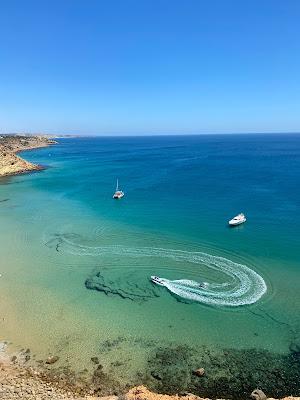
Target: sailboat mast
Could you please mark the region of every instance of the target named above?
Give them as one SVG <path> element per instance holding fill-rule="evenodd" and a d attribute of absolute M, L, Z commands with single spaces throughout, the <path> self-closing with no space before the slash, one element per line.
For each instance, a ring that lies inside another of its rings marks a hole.
<path fill-rule="evenodd" d="M 116 191 L 118 191 L 118 180 L 117 178 Z"/>

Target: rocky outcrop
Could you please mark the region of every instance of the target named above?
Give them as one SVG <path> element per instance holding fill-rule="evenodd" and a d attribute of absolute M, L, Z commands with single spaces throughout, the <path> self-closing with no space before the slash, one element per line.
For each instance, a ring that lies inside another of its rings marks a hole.
<path fill-rule="evenodd" d="M 250 397 L 254 400 L 266 400 L 267 398 L 267 397 L 264 392 L 260 389 L 256 389 L 251 393 Z"/>
<path fill-rule="evenodd" d="M 154 393 L 147 389 L 147 387 L 143 386 L 133 387 L 125 396 L 125 399 L 128 400 L 204 400 L 204 398 L 199 397 L 191 393 L 185 393 L 187 394 L 181 396 L 177 395 L 171 395 Z M 300 397 L 286 397 L 282 400 L 300 400 Z M 269 400 L 275 400 L 271 398 L 270 398 Z M 246 397 L 245 396 L 245 400 L 248 398 Z M 207 399 L 205 398 L 205 400 L 209 400 Z"/>
<path fill-rule="evenodd" d="M 0 365 L 0 398 L 7 400 L 21 399 L 34 400 L 73 400 L 77 399 L 86 400 L 169 400 L 209 400 L 197 396 L 191 393 L 186 393 L 180 396 L 178 394 L 174 395 L 161 394 L 152 392 L 144 386 L 138 386 L 131 389 L 124 395 L 118 396 L 113 394 L 101 397 L 102 391 L 109 392 L 107 385 L 110 382 L 103 371 L 101 366 L 98 366 L 94 374 L 92 382 L 85 395 L 71 390 L 70 386 L 66 384 L 66 387 L 58 386 L 56 382 L 46 378 L 37 371 L 31 368 L 25 368 L 17 364 L 2 363 Z M 282 400 L 300 400 L 300 397 L 286 397 Z M 102 386 L 105 381 L 105 387 Z M 245 400 L 248 398 L 245 395 Z M 88 394 L 89 392 L 94 394 Z"/>
<path fill-rule="evenodd" d="M 49 382 L 44 381 L 40 379 L 35 371 L 29 369 L 25 369 L 15 365 L 0 364 L 0 398 L 7 400 L 21 399 L 34 400 L 59 400 L 74 399 L 80 397 L 70 392 L 57 387 Z"/>
<path fill-rule="evenodd" d="M 7 135 L 3 136 L 0 136 L 0 177 L 3 176 L 13 175 L 27 172 L 39 170 L 43 169 L 43 167 L 29 162 L 16 155 L 16 153 L 20 151 L 33 149 L 48 146 L 56 143 L 56 142 L 46 137 L 40 136 L 24 136 Z"/>
<path fill-rule="evenodd" d="M 144 386 L 139 386 L 131 389 L 125 396 L 126 400 L 180 400 L 178 399 L 185 400 L 202 400 L 201 398 L 190 393 L 186 393 L 188 394 L 182 396 L 176 395 L 170 395 L 160 394 L 154 393 L 150 391 Z"/>

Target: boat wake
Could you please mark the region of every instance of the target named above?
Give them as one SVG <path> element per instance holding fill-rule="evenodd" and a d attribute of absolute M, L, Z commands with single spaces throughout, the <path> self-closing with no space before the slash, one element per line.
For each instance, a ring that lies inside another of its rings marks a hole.
<path fill-rule="evenodd" d="M 135 258 L 140 257 L 149 257 L 174 260 L 176 263 L 193 264 L 199 269 L 199 278 L 205 275 L 206 285 L 201 285 L 198 281 L 184 279 L 174 280 L 164 279 L 164 286 L 171 292 L 176 295 L 185 299 L 210 305 L 227 306 L 240 306 L 254 303 L 260 299 L 267 290 L 266 284 L 263 278 L 257 273 L 245 265 L 234 262 L 226 258 L 212 255 L 200 252 L 193 252 L 170 249 L 143 247 L 132 248 L 123 246 L 103 246 L 95 247 L 83 245 L 76 243 L 69 234 L 58 234 L 46 243 L 50 247 L 54 247 L 60 251 L 66 252 L 80 256 L 93 256 L 110 255 Z M 196 270 L 193 267 L 193 276 Z"/>

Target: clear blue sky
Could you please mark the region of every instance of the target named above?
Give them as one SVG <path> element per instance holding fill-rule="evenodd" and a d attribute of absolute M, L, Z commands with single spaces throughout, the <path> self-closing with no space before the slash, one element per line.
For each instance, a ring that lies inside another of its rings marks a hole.
<path fill-rule="evenodd" d="M 0 7 L 0 132 L 20 131 L 95 134 L 144 134 L 300 131 L 300 0 L 180 0 L 116 0 L 112 1 L 90 0 L 48 0 L 30 1 L 2 0 Z"/>

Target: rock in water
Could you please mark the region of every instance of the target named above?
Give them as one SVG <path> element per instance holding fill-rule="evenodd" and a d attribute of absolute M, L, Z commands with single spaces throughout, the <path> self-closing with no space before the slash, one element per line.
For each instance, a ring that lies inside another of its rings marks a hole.
<path fill-rule="evenodd" d="M 202 377 L 205 373 L 205 372 L 204 368 L 200 368 L 195 370 L 194 369 L 193 374 L 199 377 Z"/>
<path fill-rule="evenodd" d="M 263 391 L 259 389 L 256 389 L 251 393 L 250 397 L 254 400 L 266 400 L 267 398 L 267 397 Z"/>
<path fill-rule="evenodd" d="M 152 377 L 157 380 L 161 381 L 162 379 L 161 375 L 158 373 L 154 371 L 152 371 L 151 374 Z"/>
<path fill-rule="evenodd" d="M 59 359 L 59 357 L 57 356 L 49 356 L 46 361 L 46 364 L 52 364 L 56 363 Z"/>

